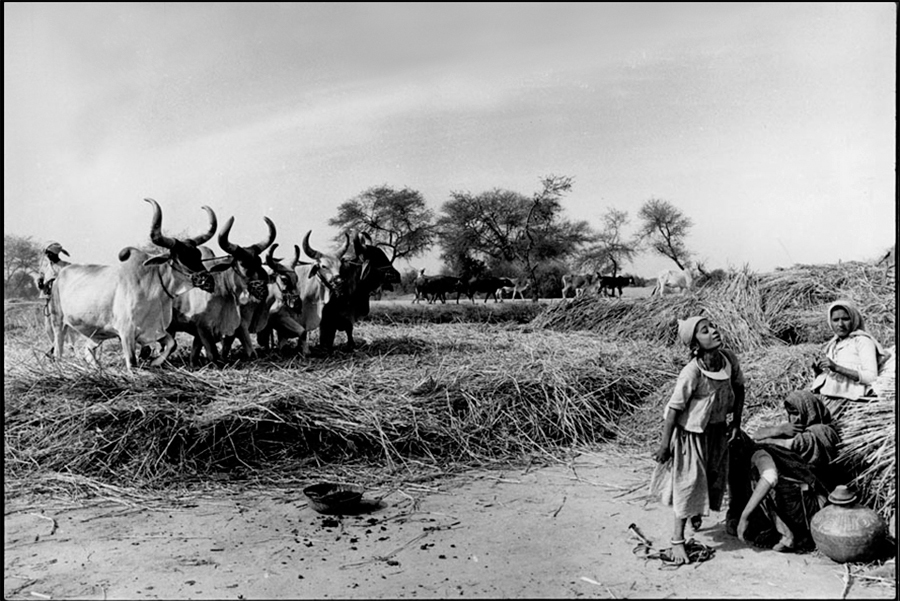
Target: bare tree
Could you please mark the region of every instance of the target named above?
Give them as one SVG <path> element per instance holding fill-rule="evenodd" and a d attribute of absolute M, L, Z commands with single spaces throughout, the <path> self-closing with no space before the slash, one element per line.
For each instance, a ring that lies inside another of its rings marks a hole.
<path fill-rule="evenodd" d="M 597 236 L 598 243 L 586 250 L 582 258 L 582 263 L 590 265 L 592 270 L 598 272 L 609 266 L 613 277 L 617 276 L 622 265 L 633 260 L 639 245 L 637 241 L 627 241 L 623 239 L 623 227 L 629 223 L 628 213 L 611 208 L 602 216 L 603 228 Z"/>
<path fill-rule="evenodd" d="M 338 237 L 343 242 L 343 231 L 352 230 L 369 234 L 375 244 L 390 250 L 389 258 L 392 263 L 399 258 L 411 258 L 423 254 L 431 247 L 435 235 L 434 212 L 427 207 L 420 192 L 406 188 L 396 190 L 386 185 L 368 188 L 356 197 L 341 204 L 338 208 L 338 215 L 329 220 L 329 224 L 342 230 Z"/>
<path fill-rule="evenodd" d="M 688 231 L 693 225 L 692 221 L 671 203 L 660 199 L 650 199 L 643 204 L 638 214 L 643 223 L 641 228 L 637 235 L 637 239 L 642 241 L 646 240 L 653 251 L 661 255 L 672 259 L 680 269 L 685 269 L 690 263 L 691 254 L 687 249 L 685 242 Z"/>

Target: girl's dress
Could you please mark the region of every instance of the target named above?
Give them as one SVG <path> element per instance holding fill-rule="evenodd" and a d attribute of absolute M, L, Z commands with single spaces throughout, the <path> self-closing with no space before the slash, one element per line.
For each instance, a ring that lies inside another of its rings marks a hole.
<path fill-rule="evenodd" d="M 672 455 L 669 461 L 657 465 L 651 481 L 651 494 L 658 495 L 662 503 L 673 508 L 676 517 L 685 519 L 720 509 L 728 479 L 728 430 L 725 416 L 733 411 L 735 395 L 733 386 L 745 383 L 736 355 L 724 348 L 725 366 L 715 373 L 703 369 L 695 357 L 683 368 L 676 382 L 675 389 L 664 411 L 675 409 L 680 411 L 670 443 Z"/>

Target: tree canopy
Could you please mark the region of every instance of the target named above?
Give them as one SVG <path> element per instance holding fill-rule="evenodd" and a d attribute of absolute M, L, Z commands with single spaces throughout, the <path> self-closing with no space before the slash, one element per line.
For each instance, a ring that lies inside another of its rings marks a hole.
<path fill-rule="evenodd" d="M 390 250 L 389 258 L 392 262 L 401 258 L 408 259 L 423 254 L 431 247 L 435 234 L 435 219 L 433 211 L 428 208 L 422 195 L 417 191 L 406 188 L 396 190 L 386 185 L 381 185 L 367 189 L 357 196 L 341 204 L 338 208 L 338 215 L 329 220 L 328 224 L 339 228 L 341 232 L 338 237 L 343 241 L 343 232 L 350 230 L 369 234 L 374 243 Z"/>
<path fill-rule="evenodd" d="M 32 297 L 38 295 L 33 278 L 38 272 L 43 251 L 39 243 L 35 242 L 30 236 L 22 236 L 11 234 L 4 234 L 4 294 L 6 298 L 21 297 Z"/>
<path fill-rule="evenodd" d="M 451 192 L 451 200 L 444 204 L 442 217 L 438 220 L 443 260 L 456 272 L 466 274 L 474 260 L 483 262 L 485 269 L 499 275 L 514 268 L 532 277 L 542 263 L 571 256 L 584 244 L 592 239 L 593 234 L 585 221 L 572 222 L 564 218 L 561 197 L 571 189 L 572 181 L 569 177 L 551 175 L 541 179 L 542 189 L 529 197 L 514 191 L 495 189 L 475 195 L 468 192 Z"/>

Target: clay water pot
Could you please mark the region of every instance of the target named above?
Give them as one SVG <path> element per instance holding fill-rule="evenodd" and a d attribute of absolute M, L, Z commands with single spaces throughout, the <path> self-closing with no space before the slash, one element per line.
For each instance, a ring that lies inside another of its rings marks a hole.
<path fill-rule="evenodd" d="M 874 511 L 857 503 L 857 497 L 845 485 L 838 485 L 828 498 L 830 504 L 815 514 L 810 522 L 810 531 L 817 548 L 832 560 L 841 563 L 867 561 L 876 553 L 879 545 L 887 533 L 887 526 L 884 520 Z"/>

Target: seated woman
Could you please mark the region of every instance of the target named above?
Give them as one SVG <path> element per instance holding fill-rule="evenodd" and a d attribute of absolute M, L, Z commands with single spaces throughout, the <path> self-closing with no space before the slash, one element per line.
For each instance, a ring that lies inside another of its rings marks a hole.
<path fill-rule="evenodd" d="M 829 410 L 818 396 L 808 391 L 798 391 L 790 394 L 784 403 L 787 421 L 778 425 L 758 428 L 751 436 L 757 443 L 779 446 L 797 454 L 799 459 L 807 463 L 815 474 L 830 490 L 842 481 L 833 481 L 835 476 L 832 463 L 837 456 L 840 437 L 835 427 Z"/>
<path fill-rule="evenodd" d="M 822 395 L 828 408 L 835 419 L 839 418 L 846 400 L 856 400 L 872 393 L 871 386 L 878 376 L 879 367 L 889 358 L 882 346 L 864 329 L 863 318 L 854 303 L 850 300 L 842 299 L 831 304 L 828 309 L 828 322 L 834 336 L 825 346 L 823 355 L 815 359 L 812 366 L 816 376 L 810 388 L 812 392 Z"/>
<path fill-rule="evenodd" d="M 824 504 L 825 497 L 836 482 L 833 476 L 831 461 L 836 457 L 839 435 L 831 423 L 830 413 L 819 398 L 809 392 L 795 392 L 783 403 L 789 420 L 779 425 L 760 428 L 750 437 L 743 433 L 732 453 L 733 457 L 731 481 L 732 507 L 743 505 L 736 527 L 733 520 L 729 525 L 742 540 L 750 540 L 762 546 L 774 545 L 774 550 L 787 551 L 810 546 L 809 525 L 811 518 Z M 773 531 L 781 537 L 777 542 L 771 539 Z"/>

